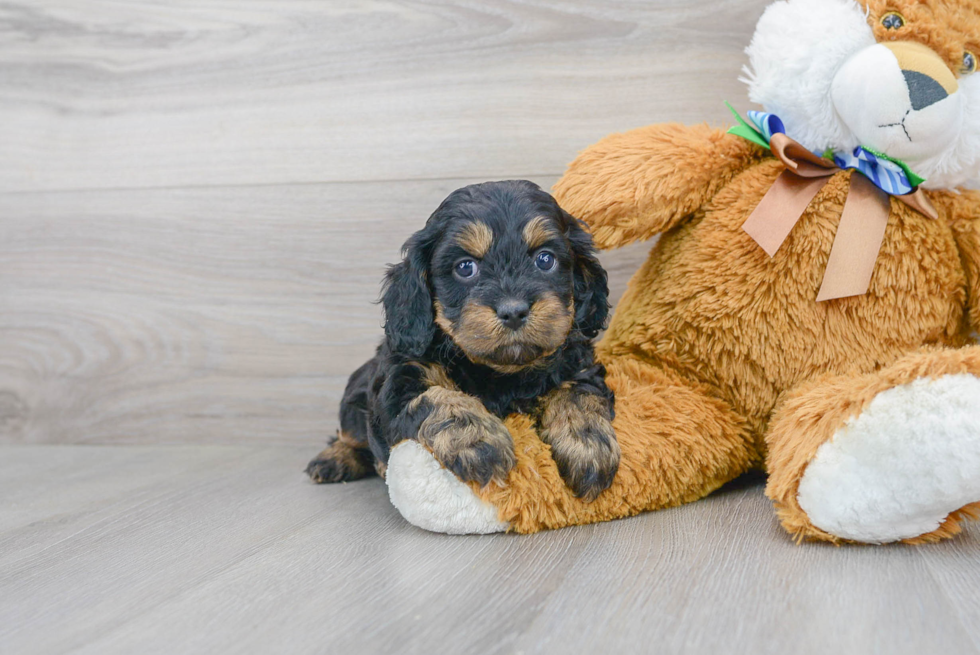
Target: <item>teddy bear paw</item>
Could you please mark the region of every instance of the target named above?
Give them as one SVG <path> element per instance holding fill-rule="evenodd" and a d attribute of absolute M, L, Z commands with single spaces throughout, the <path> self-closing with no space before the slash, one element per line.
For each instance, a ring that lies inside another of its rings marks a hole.
<path fill-rule="evenodd" d="M 849 421 L 827 442 L 822 444 L 801 478 L 797 500 L 813 525 L 828 533 L 846 539 L 869 543 L 883 543 L 916 538 L 937 530 L 951 513 L 980 500 L 980 379 L 967 373 L 931 379 L 925 378 L 880 392 L 861 414 Z"/>
<path fill-rule="evenodd" d="M 465 484 L 439 463 L 432 453 L 416 441 L 406 440 L 395 446 L 390 453 L 386 474 L 386 481 L 391 502 L 407 521 L 418 527 L 431 531 L 452 534 L 485 534 L 507 531 L 509 524 L 499 520 L 497 509 L 480 498 L 469 485 Z"/>

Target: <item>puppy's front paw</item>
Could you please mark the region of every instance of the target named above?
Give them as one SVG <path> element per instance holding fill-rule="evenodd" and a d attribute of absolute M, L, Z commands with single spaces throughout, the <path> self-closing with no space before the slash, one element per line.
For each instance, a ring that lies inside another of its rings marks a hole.
<path fill-rule="evenodd" d="M 541 420 L 541 439 L 551 446 L 552 454 L 562 478 L 577 497 L 590 502 L 611 485 L 618 470 L 620 459 L 620 449 L 612 426 L 608 402 L 599 396 L 580 394 L 568 389 L 560 389 L 549 396 Z"/>
<path fill-rule="evenodd" d="M 418 440 L 430 449 L 439 461 L 463 481 L 476 481 L 483 487 L 492 480 L 503 481 L 516 462 L 512 437 L 502 421 L 488 412 L 479 400 L 461 392 L 440 387 L 432 387 L 418 398 L 419 410 L 428 412 L 418 430 Z"/>

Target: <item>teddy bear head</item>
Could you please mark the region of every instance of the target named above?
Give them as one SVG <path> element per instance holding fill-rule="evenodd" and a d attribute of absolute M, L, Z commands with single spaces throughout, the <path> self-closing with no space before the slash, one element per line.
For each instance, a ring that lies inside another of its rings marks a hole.
<path fill-rule="evenodd" d="M 815 152 L 850 151 L 859 145 L 904 161 L 918 175 L 926 179 L 925 188 L 949 188 L 980 185 L 980 72 L 980 3 L 975 0 L 782 0 L 769 6 L 760 20 L 747 52 L 750 64 L 745 70 L 750 99 L 781 118 L 789 136 Z"/>

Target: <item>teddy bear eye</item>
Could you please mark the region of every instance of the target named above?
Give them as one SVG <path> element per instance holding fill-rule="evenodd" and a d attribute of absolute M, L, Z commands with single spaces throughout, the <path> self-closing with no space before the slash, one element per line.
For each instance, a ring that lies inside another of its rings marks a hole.
<path fill-rule="evenodd" d="M 975 54 L 967 50 L 963 55 L 961 70 L 961 74 L 966 75 L 973 73 L 977 70 L 977 58 Z"/>
<path fill-rule="evenodd" d="M 905 20 L 903 16 L 897 12 L 890 12 L 882 16 L 881 23 L 887 30 L 896 30 L 905 26 Z"/>

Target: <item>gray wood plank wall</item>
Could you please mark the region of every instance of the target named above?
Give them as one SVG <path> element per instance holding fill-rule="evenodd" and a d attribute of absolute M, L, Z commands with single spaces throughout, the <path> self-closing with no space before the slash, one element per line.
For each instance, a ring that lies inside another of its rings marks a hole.
<path fill-rule="evenodd" d="M 399 246 L 451 189 L 478 180 L 526 177 L 550 187 L 576 152 L 609 132 L 661 121 L 728 123 L 723 99 L 748 107 L 739 77 L 744 48 L 767 0 L 451 1 L 356 0 L 257 2 L 11 0 L 0 4 L 0 443 L 299 443 L 322 440 L 333 427 L 345 376 L 371 353 L 381 334 L 377 292 L 384 265 L 397 259 Z M 648 249 L 644 244 L 604 256 L 617 295 Z"/>

